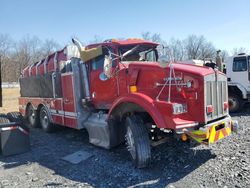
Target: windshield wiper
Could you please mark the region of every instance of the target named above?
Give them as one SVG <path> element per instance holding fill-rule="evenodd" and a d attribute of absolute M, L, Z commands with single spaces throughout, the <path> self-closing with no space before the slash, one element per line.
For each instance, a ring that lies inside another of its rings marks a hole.
<path fill-rule="evenodd" d="M 138 45 L 136 46 L 122 54 L 121 56 L 121 60 L 122 59 L 128 55 L 134 52 L 140 45 Z"/>

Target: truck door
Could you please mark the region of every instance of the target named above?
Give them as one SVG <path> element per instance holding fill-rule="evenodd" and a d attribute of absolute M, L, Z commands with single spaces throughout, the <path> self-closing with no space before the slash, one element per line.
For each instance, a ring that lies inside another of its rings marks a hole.
<path fill-rule="evenodd" d="M 232 73 L 231 78 L 232 82 L 236 82 L 242 84 L 246 89 L 247 87 L 249 91 L 250 86 L 249 75 L 249 61 L 247 56 L 237 56 L 239 57 L 234 57 L 233 60 Z"/>
<path fill-rule="evenodd" d="M 105 80 L 101 79 L 101 75 L 103 72 L 104 59 L 105 55 L 108 55 L 108 50 L 105 48 L 103 48 L 103 55 L 99 56 L 94 59 L 93 58 L 90 62 L 91 67 L 90 68 L 90 93 L 94 104 L 96 108 L 101 109 L 108 109 L 111 105 L 114 100 L 117 96 L 117 80 L 116 76 L 110 78 Z M 115 68 L 115 60 L 113 63 L 113 72 Z"/>
<path fill-rule="evenodd" d="M 70 63 L 68 63 L 62 71 L 61 78 L 62 86 L 63 104 L 63 105 L 64 125 L 69 127 L 76 128 L 77 124 L 77 116 L 75 103 L 74 90 L 74 84 L 72 68 Z"/>

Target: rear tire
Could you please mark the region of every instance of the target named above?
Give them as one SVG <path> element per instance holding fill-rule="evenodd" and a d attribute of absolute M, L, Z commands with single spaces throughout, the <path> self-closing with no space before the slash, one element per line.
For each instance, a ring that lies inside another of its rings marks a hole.
<path fill-rule="evenodd" d="M 26 114 L 28 122 L 28 123 L 30 126 L 31 127 L 36 128 L 40 127 L 39 120 L 39 118 L 37 112 L 32 106 L 33 105 L 29 105 L 27 109 L 27 114 L 26 112 L 27 116 Z"/>
<path fill-rule="evenodd" d="M 16 112 L 11 112 L 7 113 L 7 115 L 8 119 L 12 122 L 23 122 L 23 118 L 21 114 L 22 113 Z"/>
<path fill-rule="evenodd" d="M 10 123 L 9 119 L 6 117 L 1 116 L 0 119 L 0 124 Z"/>
<path fill-rule="evenodd" d="M 126 129 L 126 133 L 125 137 L 127 148 L 130 154 L 134 164 L 137 168 L 143 168 L 147 167 L 150 163 L 151 159 L 151 153 L 150 142 L 147 128 L 140 117 L 141 116 L 133 115 L 126 118 L 126 123 L 125 121 Z"/>
<path fill-rule="evenodd" d="M 42 128 L 45 132 L 50 133 L 55 131 L 55 125 L 52 124 L 50 119 L 49 116 L 49 115 L 45 107 L 43 106 L 40 110 L 40 124 Z"/>
<path fill-rule="evenodd" d="M 244 104 L 244 103 L 241 98 L 237 95 L 233 93 L 231 94 L 229 94 L 228 99 L 229 107 L 229 111 L 232 113 L 239 112 L 242 108 Z"/>

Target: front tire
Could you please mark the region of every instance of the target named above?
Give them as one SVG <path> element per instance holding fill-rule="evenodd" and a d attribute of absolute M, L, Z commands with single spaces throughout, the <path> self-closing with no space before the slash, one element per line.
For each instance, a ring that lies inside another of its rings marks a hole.
<path fill-rule="evenodd" d="M 243 105 L 244 105 L 242 100 L 238 95 L 234 94 L 229 94 L 228 99 L 229 107 L 229 111 L 232 113 L 238 112 L 242 109 Z"/>
<path fill-rule="evenodd" d="M 50 120 L 49 115 L 45 107 L 43 106 L 40 110 L 40 123 L 42 128 L 45 132 L 50 133 L 55 131 L 55 124 L 54 126 Z"/>
<path fill-rule="evenodd" d="M 151 159 L 151 153 L 150 142 L 147 128 L 140 117 L 141 116 L 133 115 L 126 118 L 126 123 L 125 121 L 126 129 L 126 133 L 125 137 L 127 148 L 130 154 L 134 164 L 137 168 L 143 168 L 147 167 L 150 163 Z"/>

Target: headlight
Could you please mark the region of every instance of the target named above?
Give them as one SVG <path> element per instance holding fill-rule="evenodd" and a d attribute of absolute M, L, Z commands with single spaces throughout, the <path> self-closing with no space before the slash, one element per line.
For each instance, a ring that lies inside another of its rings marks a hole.
<path fill-rule="evenodd" d="M 191 81 L 187 81 L 186 86 L 187 88 L 191 88 L 192 86 L 192 82 Z"/>
<path fill-rule="evenodd" d="M 173 114 L 179 114 L 187 112 L 187 105 L 186 104 L 182 104 L 174 103 L 173 106 Z"/>

